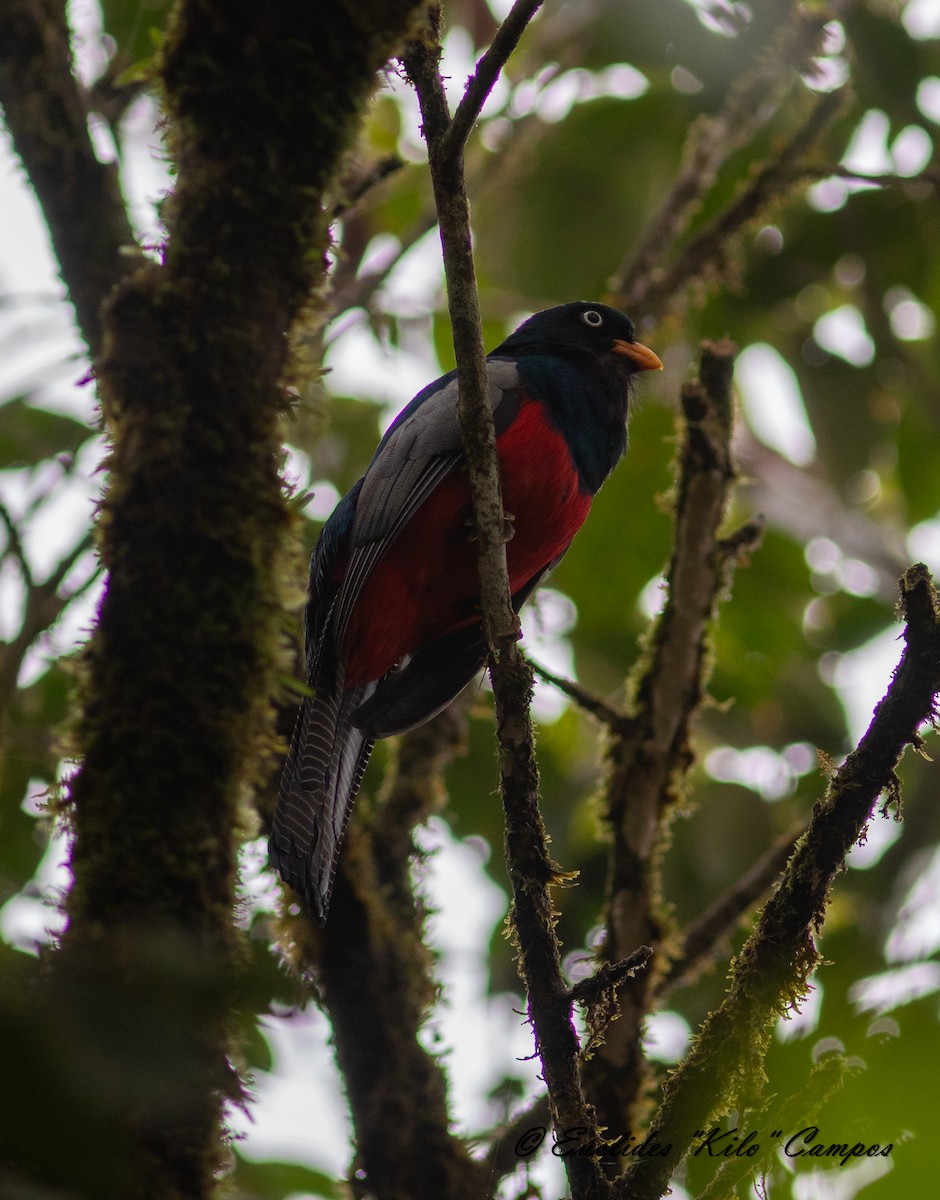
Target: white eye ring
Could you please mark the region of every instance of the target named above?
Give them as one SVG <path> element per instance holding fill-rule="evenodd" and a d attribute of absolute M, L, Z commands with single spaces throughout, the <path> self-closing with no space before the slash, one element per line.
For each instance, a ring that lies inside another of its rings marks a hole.
<path fill-rule="evenodd" d="M 593 328 L 599 328 L 603 323 L 603 318 L 601 314 L 595 310 L 587 310 L 581 314 L 581 318 L 584 323 Z"/>

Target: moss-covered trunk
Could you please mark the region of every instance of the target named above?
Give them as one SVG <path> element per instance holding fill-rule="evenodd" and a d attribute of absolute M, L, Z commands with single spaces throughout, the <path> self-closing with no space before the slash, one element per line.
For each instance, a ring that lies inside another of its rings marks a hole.
<path fill-rule="evenodd" d="M 82 762 L 70 788 L 74 885 L 68 901 L 69 924 L 53 970 L 51 995 L 69 1032 L 69 1053 L 86 1061 L 86 1113 L 101 1145 L 85 1147 L 92 1154 L 113 1147 L 84 1189 L 99 1196 L 202 1197 L 211 1192 L 220 1154 L 219 1127 L 224 1094 L 232 1089 L 228 1056 L 237 999 L 238 941 L 232 926 L 240 805 L 271 743 L 271 708 L 281 644 L 291 520 L 278 473 L 279 432 L 289 331 L 323 275 L 327 234 L 322 215 L 326 190 L 380 68 L 404 33 L 417 5 L 406 0 L 321 4 L 291 0 L 273 5 L 185 0 L 176 12 L 161 66 L 179 182 L 168 210 L 169 238 L 162 264 L 144 265 L 123 282 L 106 305 L 104 347 L 96 368 L 112 450 L 99 539 L 109 579 L 85 667 L 78 735 Z"/>

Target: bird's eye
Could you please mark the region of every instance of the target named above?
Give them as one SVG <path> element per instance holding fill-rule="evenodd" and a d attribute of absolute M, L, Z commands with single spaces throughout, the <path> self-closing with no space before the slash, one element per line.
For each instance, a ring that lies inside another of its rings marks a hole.
<path fill-rule="evenodd" d="M 581 314 L 582 321 L 589 326 L 593 328 L 599 328 L 603 323 L 603 317 L 597 310 L 587 310 Z"/>

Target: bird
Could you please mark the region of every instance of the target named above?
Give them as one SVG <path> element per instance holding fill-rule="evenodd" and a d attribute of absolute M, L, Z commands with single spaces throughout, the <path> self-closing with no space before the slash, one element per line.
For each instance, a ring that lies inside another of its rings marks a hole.
<path fill-rule="evenodd" d="M 337 865 L 351 811 L 375 741 L 414 729 L 442 711 L 485 666 L 487 651 L 480 610 L 478 562 L 469 482 L 457 415 L 458 373 L 452 370 L 420 391 L 390 425 L 367 468 L 326 521 L 312 554 L 304 619 L 309 694 L 303 699 L 282 774 L 269 844 L 269 861 L 319 925 L 326 925 Z M 664 366 L 655 353 L 636 339 L 633 322 L 619 310 L 603 303 L 575 301 L 541 311 L 526 320 L 486 357 L 486 378 L 495 427 L 503 503 L 513 533 L 506 547 L 512 605 L 517 612 L 563 556 L 588 513 L 594 496 L 626 451 L 628 410 L 638 374 Z"/>

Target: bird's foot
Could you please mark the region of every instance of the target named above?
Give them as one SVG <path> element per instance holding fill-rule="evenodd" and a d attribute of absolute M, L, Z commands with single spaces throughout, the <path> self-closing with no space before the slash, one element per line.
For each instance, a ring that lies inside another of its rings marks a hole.
<path fill-rule="evenodd" d="M 503 517 L 503 528 L 499 537 L 499 541 L 503 543 L 507 543 L 515 536 L 514 515 L 508 512 L 504 512 Z M 464 523 L 468 530 L 465 536 L 468 541 L 475 542 L 479 540 L 476 530 L 476 522 L 472 517 L 467 519 Z"/>

